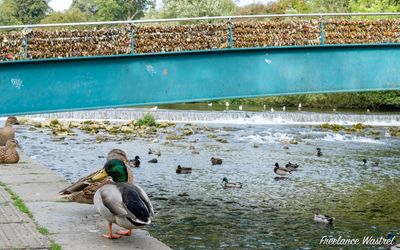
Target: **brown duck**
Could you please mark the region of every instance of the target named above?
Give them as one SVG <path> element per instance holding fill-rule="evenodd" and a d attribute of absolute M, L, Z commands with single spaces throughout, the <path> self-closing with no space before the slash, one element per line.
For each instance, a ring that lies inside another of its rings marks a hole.
<path fill-rule="evenodd" d="M 17 118 L 12 116 L 13 117 L 8 117 L 3 128 L 0 128 L 0 146 L 5 146 L 7 141 L 15 138 L 15 131 L 12 125 L 17 124 L 19 124 Z"/>
<path fill-rule="evenodd" d="M 17 140 L 13 139 L 7 141 L 5 146 L 0 146 L 0 163 L 6 164 L 17 163 L 18 163 L 19 159 L 19 154 L 17 150 L 17 148 L 19 145 Z"/>
<path fill-rule="evenodd" d="M 80 203 L 93 204 L 93 199 L 96 192 L 99 188 L 107 184 L 113 183 L 112 178 L 108 177 L 100 181 L 94 181 L 93 177 L 99 174 L 103 169 L 101 169 L 87 176 L 80 179 L 76 182 L 70 186 L 64 189 L 59 192 L 60 198 L 67 201 Z M 120 172 L 121 176 L 125 178 L 127 183 L 133 183 L 134 178 L 130 167 L 125 167 L 127 166 L 125 161 L 120 158 L 124 159 L 123 155 L 127 156 L 124 151 L 119 149 L 114 149 L 109 152 L 107 157 L 107 161 L 105 165 L 110 164 L 116 165 Z"/>
<path fill-rule="evenodd" d="M 218 158 L 216 158 L 212 157 L 210 160 L 213 166 L 214 165 L 221 165 L 222 163 L 222 159 Z"/>

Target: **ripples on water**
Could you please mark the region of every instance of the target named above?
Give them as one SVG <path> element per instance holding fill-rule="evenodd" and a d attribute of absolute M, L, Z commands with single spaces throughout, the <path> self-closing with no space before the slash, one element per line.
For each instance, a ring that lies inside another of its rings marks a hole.
<path fill-rule="evenodd" d="M 366 235 L 384 236 L 390 231 L 400 233 L 399 224 L 371 223 L 367 215 L 357 214 L 353 211 L 347 211 L 349 205 L 340 203 L 346 196 L 353 195 L 356 189 L 365 185 L 379 186 L 391 179 L 399 180 L 400 168 L 400 140 L 389 136 L 376 140 L 366 136 L 350 136 L 322 131 L 316 127 L 302 125 L 209 125 L 216 129 L 215 134 L 228 140 L 227 144 L 218 143 L 207 138 L 207 134 L 196 134 L 170 145 L 163 145 L 165 135 L 159 135 L 160 143 L 156 144 L 140 139 L 130 142 L 108 142 L 96 144 L 94 136 L 78 132 L 78 136 L 68 138 L 63 141 L 56 141 L 47 131 L 30 131 L 24 126 L 19 126 L 17 135 L 24 151 L 67 179 L 73 181 L 101 167 L 104 163 L 104 159 L 99 157 L 106 155 L 110 149 L 118 147 L 126 151 L 132 159 L 136 154 L 142 157 L 142 167 L 134 170 L 136 181 L 147 191 L 153 202 L 156 212 L 156 217 L 153 224 L 147 228 L 151 234 L 175 249 L 312 249 L 319 248 L 318 243 L 323 235 L 339 237 L 361 238 Z M 275 180 L 272 169 L 276 161 L 283 165 L 289 161 L 302 165 L 288 180 Z M 315 206 L 337 218 L 333 226 L 317 225 L 312 221 Z M 222 189 L 221 184 L 222 177 L 227 177 L 232 181 L 241 181 L 245 186 L 241 189 Z M 151 158 L 147 153 L 149 147 L 162 150 L 158 165 L 146 163 Z M 193 168 L 193 174 L 177 175 L 174 170 L 178 164 Z M 225 159 L 222 166 L 211 166 L 210 161 L 211 155 Z M 200 151 L 200 155 L 192 155 L 188 147 L 193 139 L 200 139 L 194 146 Z M 380 162 L 380 167 L 364 166 L 360 161 L 364 158 Z M 292 139 L 300 141 L 297 145 L 290 145 L 288 150 L 283 149 L 283 142 Z M 321 147 L 324 154 L 322 158 L 316 156 L 316 147 Z M 399 194 L 399 186 L 393 186 L 393 195 Z M 177 196 L 186 191 L 190 196 Z M 232 128 L 224 130 L 224 126 Z"/>

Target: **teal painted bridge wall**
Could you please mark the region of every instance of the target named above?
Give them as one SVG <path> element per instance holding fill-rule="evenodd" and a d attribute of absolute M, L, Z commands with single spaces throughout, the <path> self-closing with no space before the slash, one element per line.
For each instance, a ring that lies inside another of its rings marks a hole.
<path fill-rule="evenodd" d="M 0 63 L 0 94 L 1 98 L 0 115 L 23 114 L 96 108 L 184 102 L 239 97 L 273 96 L 303 93 L 318 93 L 387 90 L 400 89 L 400 44 L 385 44 L 381 45 L 318 46 L 242 49 L 137 55 L 39 60 Z"/>

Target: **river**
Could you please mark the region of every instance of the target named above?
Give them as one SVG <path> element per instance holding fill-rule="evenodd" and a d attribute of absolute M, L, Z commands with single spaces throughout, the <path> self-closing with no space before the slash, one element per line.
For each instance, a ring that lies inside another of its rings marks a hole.
<path fill-rule="evenodd" d="M 22 150 L 71 182 L 102 167 L 105 161 L 104 157 L 111 148 L 122 148 L 131 159 L 138 154 L 142 160 L 141 168 L 134 169 L 135 179 L 149 195 L 157 212 L 152 224 L 145 229 L 174 249 L 325 249 L 319 242 L 323 236 L 361 239 L 365 236 L 384 237 L 390 232 L 400 234 L 400 138 L 390 134 L 389 127 L 400 126 L 400 115 L 396 113 L 368 113 L 360 114 L 332 112 L 252 112 L 203 110 L 199 111 L 187 110 L 109 109 L 94 111 L 69 112 L 28 116 L 37 120 L 52 118 L 78 120 L 107 120 L 118 123 L 139 118 L 149 111 L 159 120 L 168 120 L 178 123 L 172 130 L 179 132 L 186 128 L 195 132 L 178 140 L 168 141 L 165 133 L 158 133 L 150 138 L 132 138 L 128 140 L 120 137 L 100 143 L 96 142 L 95 135 L 76 130 L 76 136 L 57 138 L 46 128 L 37 129 L 27 125 L 17 126 L 17 138 L 22 146 Z M 362 132 L 348 133 L 322 129 L 319 125 L 327 122 L 350 126 L 357 122 L 374 126 Z M 275 161 L 283 165 L 289 161 L 301 165 L 288 179 L 276 179 L 273 170 Z M 313 222 L 314 208 L 318 208 L 336 218 L 333 225 L 323 225 Z M 244 184 L 242 189 L 223 189 L 220 183 L 224 177 Z M 161 150 L 162 154 L 157 164 L 146 163 L 155 156 L 147 154 L 149 148 Z M 178 164 L 193 169 L 192 174 L 181 175 L 174 173 Z M 384 246 L 356 245 L 347 249 L 384 249 Z M 212 156 L 222 158 L 224 164 L 214 166 L 209 162 Z M 194 146 L 200 154 L 192 154 L 188 146 Z M 323 155 L 317 158 L 316 147 L 322 148 Z M 217 138 L 226 140 L 226 143 L 217 142 Z M 368 163 L 364 165 L 361 159 L 367 159 Z M 377 167 L 371 162 L 380 162 Z"/>

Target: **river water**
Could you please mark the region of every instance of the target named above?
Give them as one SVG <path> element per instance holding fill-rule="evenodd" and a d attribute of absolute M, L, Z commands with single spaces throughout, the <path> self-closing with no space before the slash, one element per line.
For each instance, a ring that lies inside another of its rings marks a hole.
<path fill-rule="evenodd" d="M 146 228 L 152 235 L 175 249 L 326 249 L 319 242 L 323 236 L 361 239 L 365 236 L 384 237 L 390 232 L 400 234 L 400 138 L 390 135 L 389 126 L 400 126 L 400 114 L 365 114 L 294 112 L 181 111 L 171 110 L 151 111 L 158 120 L 171 120 L 177 122 L 176 131 L 186 127 L 195 130 L 194 134 L 169 143 L 164 133 L 159 133 L 153 138 L 139 138 L 132 140 L 119 139 L 97 143 L 94 135 L 78 131 L 76 135 L 59 140 L 47 129 L 34 129 L 26 125 L 17 126 L 17 135 L 24 152 L 72 182 L 102 167 L 105 155 L 111 148 L 120 148 L 126 151 L 130 159 L 139 154 L 142 160 L 141 168 L 134 169 L 135 179 L 150 196 L 156 211 L 156 216 L 151 225 Z M 32 117 L 39 120 L 54 117 L 77 120 L 95 119 L 117 122 L 140 118 L 148 109 L 110 109 L 105 110 L 36 115 Z M 349 125 L 360 122 L 375 126 L 363 133 L 335 132 L 321 129 L 319 125 L 325 122 Z M 274 162 L 284 165 L 288 161 L 300 164 L 300 168 L 287 179 L 276 180 L 273 170 Z M 320 225 L 313 221 L 313 208 L 318 208 L 336 218 L 334 225 Z M 243 189 L 223 189 L 220 184 L 223 177 L 244 183 Z M 157 164 L 146 163 L 155 156 L 147 154 L 148 148 L 162 150 Z M 192 174 L 179 175 L 174 172 L 178 164 L 193 168 Z M 360 244 L 352 247 L 342 246 L 343 249 L 384 249 L 384 246 L 369 246 Z M 223 158 L 223 165 L 211 166 L 210 161 L 211 156 Z M 316 147 L 322 148 L 323 157 L 316 157 Z M 200 154 L 192 154 L 188 147 L 193 145 Z M 226 139 L 227 143 L 216 142 L 214 137 Z M 365 165 L 361 162 L 364 158 L 369 162 Z M 380 162 L 377 167 L 371 162 Z"/>

